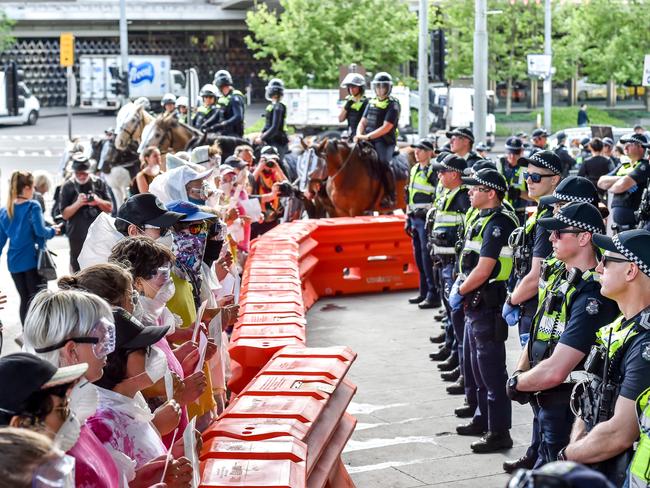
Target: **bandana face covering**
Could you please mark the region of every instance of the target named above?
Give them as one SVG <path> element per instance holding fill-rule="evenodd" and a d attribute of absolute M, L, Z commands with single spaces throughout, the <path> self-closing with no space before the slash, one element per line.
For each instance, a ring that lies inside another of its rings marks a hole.
<path fill-rule="evenodd" d="M 197 234 L 193 234 L 182 232 L 174 234 L 176 262 L 182 265 L 196 276 L 200 275 L 200 269 L 207 239 L 207 232 L 201 232 Z"/>

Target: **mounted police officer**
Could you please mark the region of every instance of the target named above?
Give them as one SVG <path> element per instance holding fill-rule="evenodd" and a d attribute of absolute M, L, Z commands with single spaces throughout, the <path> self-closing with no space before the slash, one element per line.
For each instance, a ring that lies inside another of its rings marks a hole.
<path fill-rule="evenodd" d="M 392 207 L 395 202 L 395 182 L 390 163 L 394 153 L 397 140 L 397 129 L 400 113 L 400 105 L 398 99 L 390 95 L 393 84 L 391 75 L 385 72 L 379 72 L 374 77 L 371 85 L 375 95 L 369 102 L 358 125 L 354 141 L 368 141 L 372 143 L 377 153 L 380 170 L 380 174 L 384 188 L 384 197 L 380 205 L 386 208 Z"/>
<path fill-rule="evenodd" d="M 450 154 L 439 163 L 432 164 L 433 169 L 437 171 L 441 186 L 434 203 L 434 210 L 431 216 L 433 220 L 429 240 L 432 247 L 434 266 L 440 271 L 436 274 L 440 277 L 438 286 L 442 292 L 443 298 L 447 296 L 456 278 L 456 245 L 462 234 L 466 214 L 471 206 L 469 201 L 468 188 L 462 183 L 462 175 L 467 166 L 463 158 Z M 465 390 L 463 377 L 460 365 L 463 361 L 464 315 L 462 309 L 452 311 L 448 301 L 444 299 L 447 316 L 446 338 L 445 342 L 451 351 L 450 357 L 444 362 L 438 364 L 438 369 L 445 372 L 442 376 L 443 380 L 457 382 L 446 389 L 449 394 L 464 394 Z"/>
<path fill-rule="evenodd" d="M 412 304 L 418 304 L 419 308 L 425 309 L 437 307 L 441 304 L 440 295 L 434 280 L 432 260 L 427 245 L 427 236 L 425 228 L 425 220 L 427 213 L 432 207 L 435 196 L 437 182 L 436 173 L 430 162 L 435 149 L 434 143 L 427 139 L 423 139 L 411 147 L 415 149 L 416 164 L 411 167 L 408 185 L 406 189 L 408 206 L 407 211 L 407 220 L 405 226 L 406 231 L 412 239 L 414 256 L 419 273 L 419 294 L 407 300 Z"/>
<path fill-rule="evenodd" d="M 347 120 L 348 128 L 347 130 L 350 137 L 356 135 L 358 125 L 365 111 L 368 104 L 368 99 L 365 95 L 366 82 L 364 76 L 358 73 L 348 73 L 341 84 L 341 88 L 346 88 L 349 94 L 345 99 L 345 103 L 339 115 L 339 123 Z"/>
<path fill-rule="evenodd" d="M 506 295 L 506 283 L 513 268 L 512 251 L 507 245 L 508 237 L 517 226 L 516 216 L 505 209 L 501 203 L 507 190 L 505 179 L 495 170 L 486 169 L 478 171 L 473 178 L 463 178 L 463 182 L 471 187 L 469 194 L 472 207 L 480 210 L 478 217 L 466 231 L 463 248 L 459 264 L 459 274 L 450 292 L 448 301 L 453 311 L 463 306 L 465 315 L 465 332 L 469 340 L 469 350 L 464 350 L 465 355 L 470 354 L 472 367 L 476 382 L 475 401 L 478 406 L 471 422 L 457 427 L 458 435 L 484 436 L 470 445 L 475 453 L 486 453 L 509 449 L 514 444 L 508 431 L 511 427 L 511 403 L 506 395 L 505 384 L 507 377 L 505 359 L 505 343 L 508 328 L 499 311 Z"/>
<path fill-rule="evenodd" d="M 206 84 L 201 88 L 200 93 L 202 100 L 202 104 L 198 109 L 192 121 L 194 127 L 206 132 L 212 131 L 218 115 L 216 104 L 218 90 L 213 84 Z"/>
<path fill-rule="evenodd" d="M 636 402 L 650 385 L 650 234 L 647 230 L 634 230 L 620 232 L 612 238 L 598 234 L 593 237 L 594 244 L 605 251 L 596 271 L 601 275 L 601 295 L 614 299 L 623 315 L 598 331 L 596 343 L 585 362 L 585 369 L 589 374 L 589 379 L 577 384 L 572 394 L 572 407 L 579 417 L 574 424 L 570 442 L 558 455 L 559 460 L 569 460 L 592 465 L 607 476 L 618 487 L 624 482 L 633 445 L 639 437 L 639 428 L 636 416 Z M 647 486 L 647 449 L 638 451 L 630 473 L 631 486 Z M 648 445 L 643 440 L 648 431 L 642 430 L 640 448 Z M 639 473 L 639 466 L 646 468 L 645 473 Z"/>
<path fill-rule="evenodd" d="M 645 135 L 641 134 L 630 134 L 619 139 L 624 145 L 625 152 L 631 161 L 619 163 L 608 175 L 601 176 L 598 182 L 598 187 L 613 194 L 611 202 L 612 218 L 617 231 L 626 230 L 636 227 L 636 219 L 634 213 L 640 205 L 643 191 L 647 186 L 647 181 L 650 176 L 650 163 L 644 158 L 646 150 L 650 145 Z"/>
<path fill-rule="evenodd" d="M 538 285 L 542 261 L 552 253 L 552 246 L 549 240 L 549 233 L 537 223 L 538 219 L 552 215 L 552 208 L 539 202 L 536 211 L 525 221 L 524 227 L 519 227 L 509 240 L 509 244 L 513 248 L 515 267 L 514 271 L 517 283 L 503 306 L 503 318 L 511 325 L 518 325 L 520 340 L 522 346 L 527 342 L 533 317 L 537 308 Z M 561 180 L 561 162 L 557 155 L 550 151 L 540 151 L 527 158 L 520 158 L 521 163 L 528 165 L 525 174 L 529 197 L 538 202 L 543 196 L 551 195 Z M 539 429 L 534 425 L 532 442 L 525 455 L 518 459 L 504 463 L 504 470 L 511 472 L 520 468 L 528 469 L 532 468 L 538 456 L 539 439 L 537 435 Z"/>
<path fill-rule="evenodd" d="M 272 78 L 265 87 L 265 97 L 270 102 L 265 109 L 265 124 L 257 143 L 275 147 L 278 151 L 281 161 L 288 150 L 288 137 L 286 123 L 287 108 L 282 99 L 284 92 L 284 84 L 282 80 L 277 78 Z"/>
<path fill-rule="evenodd" d="M 175 105 L 177 112 L 176 112 L 179 122 L 187 124 L 189 123 L 189 114 L 188 110 L 189 100 L 187 96 L 181 96 L 176 99 Z"/>
<path fill-rule="evenodd" d="M 175 111 L 175 105 L 177 98 L 173 93 L 167 93 L 163 95 L 160 103 L 163 110 L 163 115 L 173 114 Z"/>
<path fill-rule="evenodd" d="M 521 225 L 524 223 L 526 216 L 526 209 L 528 198 L 527 189 L 524 175 L 526 167 L 519 164 L 519 160 L 523 157 L 524 148 L 522 140 L 514 136 L 507 139 L 505 143 L 505 155 L 497 161 L 496 166 L 498 171 L 505 177 L 508 187 L 506 199 L 514 208 Z"/>
<path fill-rule="evenodd" d="M 460 127 L 446 133 L 446 137 L 450 139 L 450 148 L 451 152 L 464 159 L 467 161 L 467 166 L 470 167 L 477 161 L 483 159 L 472 150 L 472 147 L 475 141 L 473 133 L 471 129 L 464 127 Z"/>
<path fill-rule="evenodd" d="M 245 96 L 241 91 L 233 88 L 233 82 L 231 74 L 226 70 L 220 70 L 215 73 L 213 83 L 217 88 L 221 96 L 217 100 L 219 115 L 218 121 L 214 128 L 217 131 L 222 135 L 243 138 L 244 132 Z"/>
<path fill-rule="evenodd" d="M 535 467 L 556 460 L 558 452 L 568 443 L 574 417 L 569 406 L 570 395 L 576 380 L 571 377 L 573 371 L 582 370 L 583 361 L 595 342 L 597 330 L 615 319 L 619 313 L 616 303 L 602 296 L 595 271 L 599 256 L 592 242 L 592 234 L 605 232 L 602 216 L 597 208 L 589 203 L 571 203 L 564 206 L 552 217 L 539 219 L 539 225 L 551 231 L 550 237 L 555 257 L 544 262 L 539 283 L 539 305 L 533 321 L 530 340 L 520 357 L 517 369 L 507 382 L 508 397 L 523 404 L 530 402 L 537 415 L 540 443 Z"/>

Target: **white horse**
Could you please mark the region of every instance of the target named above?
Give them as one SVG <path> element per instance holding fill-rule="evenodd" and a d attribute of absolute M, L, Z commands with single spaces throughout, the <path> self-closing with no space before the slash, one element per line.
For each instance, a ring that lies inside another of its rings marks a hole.
<path fill-rule="evenodd" d="M 131 145 L 139 144 L 144 127 L 155 119 L 154 117 L 146 111 L 142 105 L 138 105 L 133 103 L 129 103 L 122 107 L 118 113 L 116 119 L 116 130 L 115 147 L 119 150 L 124 151 Z"/>

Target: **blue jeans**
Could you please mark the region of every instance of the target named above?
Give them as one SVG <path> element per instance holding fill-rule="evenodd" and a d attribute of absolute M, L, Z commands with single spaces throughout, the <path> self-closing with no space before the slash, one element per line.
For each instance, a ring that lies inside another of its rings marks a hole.
<path fill-rule="evenodd" d="M 425 227 L 425 220 L 421 218 L 417 218 L 409 217 L 409 222 L 412 233 L 413 250 L 416 264 L 419 272 L 419 284 L 420 296 L 432 301 L 434 300 L 438 293 L 434 283 L 433 266 L 432 260 L 427 247 L 427 237 Z"/>

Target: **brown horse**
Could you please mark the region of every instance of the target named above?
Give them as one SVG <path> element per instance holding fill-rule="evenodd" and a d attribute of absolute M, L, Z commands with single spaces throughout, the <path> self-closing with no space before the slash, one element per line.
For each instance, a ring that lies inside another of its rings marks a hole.
<path fill-rule="evenodd" d="M 404 192 L 402 190 L 407 183 L 408 173 L 407 161 L 403 161 L 402 172 L 396 180 L 396 205 L 391 209 L 381 208 L 380 203 L 384 194 L 383 185 L 374 168 L 378 168 L 377 155 L 372 146 L 367 143 L 358 143 L 351 145 L 342 141 L 325 139 L 317 146 L 317 153 L 321 159 L 318 169 L 313 172 L 311 176 L 312 180 L 318 178 L 323 180 L 327 177 L 326 190 L 334 210 L 334 216 L 357 216 L 376 211 L 384 212 L 399 209 L 404 210 L 406 205 Z"/>

